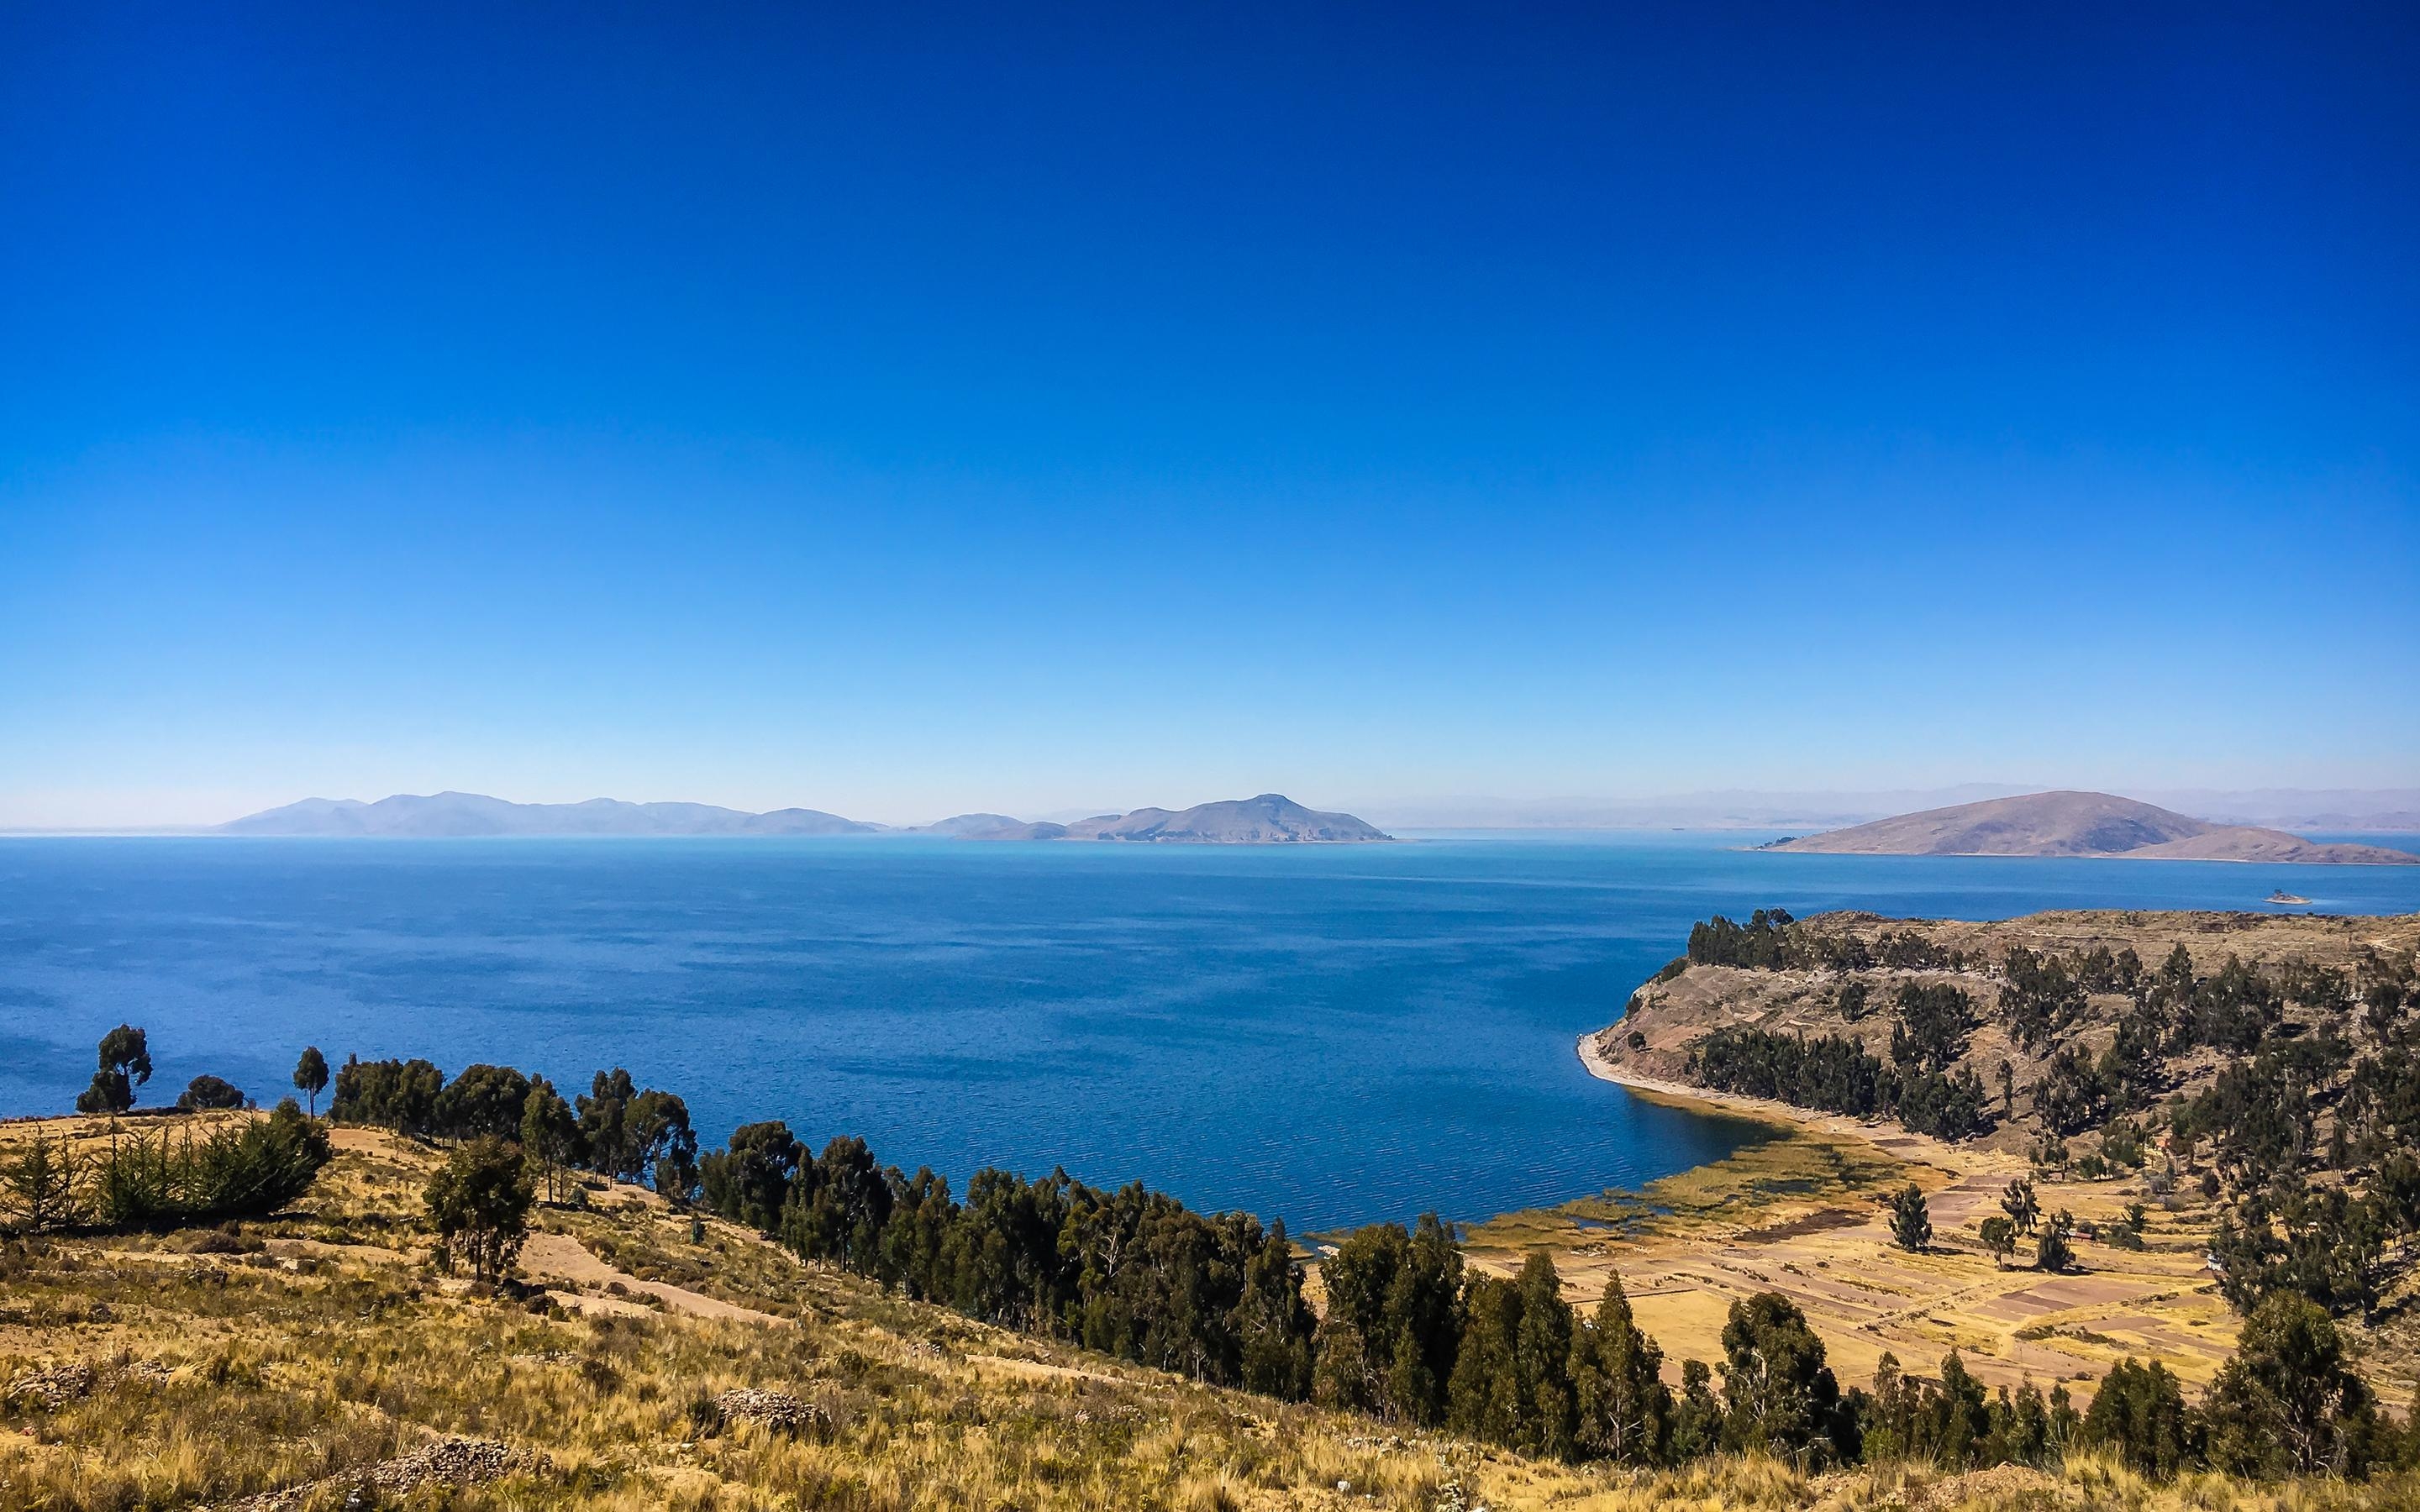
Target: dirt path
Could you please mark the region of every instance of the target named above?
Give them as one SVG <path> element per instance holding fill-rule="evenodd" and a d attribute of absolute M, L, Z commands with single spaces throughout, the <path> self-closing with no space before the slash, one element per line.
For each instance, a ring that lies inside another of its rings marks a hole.
<path fill-rule="evenodd" d="M 519 1259 L 523 1272 L 537 1281 L 561 1283 L 572 1288 L 619 1285 L 629 1292 L 656 1298 L 672 1311 L 705 1318 L 790 1327 L 791 1320 L 666 1283 L 641 1280 L 606 1262 L 568 1235 L 534 1231 L 527 1239 Z M 644 1306 L 614 1297 L 595 1298 L 575 1290 L 565 1296 L 566 1304 L 595 1311 L 624 1312 Z"/>

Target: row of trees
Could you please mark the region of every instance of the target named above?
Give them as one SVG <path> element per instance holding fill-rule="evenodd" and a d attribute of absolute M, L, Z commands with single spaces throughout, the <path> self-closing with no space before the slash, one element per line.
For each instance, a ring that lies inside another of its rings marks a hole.
<path fill-rule="evenodd" d="M 783 1122 L 747 1124 L 699 1163 L 705 1204 L 725 1216 L 772 1235 L 803 1257 L 835 1263 L 921 1300 L 938 1302 L 985 1320 L 1064 1336 L 1104 1352 L 1205 1381 L 1299 1399 L 1311 1389 L 1312 1315 L 1302 1294 L 1302 1271 L 1281 1224 L 1266 1227 L 1248 1213 L 1203 1215 L 1138 1183 L 1112 1192 L 1092 1187 L 1058 1171 L 1037 1181 L 994 1168 L 975 1173 L 961 1202 L 929 1168 L 910 1176 L 877 1162 L 861 1138 L 838 1137 L 812 1156 Z"/>
<path fill-rule="evenodd" d="M 2291 1295 L 2255 1307 L 2240 1355 L 2196 1408 L 2162 1367 L 2127 1363 L 2091 1413 L 2078 1417 L 2061 1388 L 1985 1394 L 1953 1353 L 1936 1383 L 1908 1377 L 1887 1359 L 1872 1391 L 1840 1389 L 1803 1313 L 1784 1296 L 1765 1292 L 1732 1304 L 1715 1367 L 1685 1361 L 1678 1394 L 1662 1381 L 1663 1350 L 1639 1329 L 1617 1275 L 1589 1318 L 1571 1308 L 1550 1256 L 1539 1252 L 1510 1280 L 1467 1268 L 1451 1228 L 1434 1218 L 1354 1230 L 1321 1262 L 1328 1306 L 1314 1331 L 1285 1231 L 1233 1213 L 1205 1217 L 1138 1186 L 1105 1194 L 1058 1174 L 1035 1183 L 998 1170 L 978 1173 L 961 1205 L 929 1170 L 906 1179 L 848 1138 L 810 1158 L 782 1123 L 749 1125 L 703 1161 L 707 1201 L 724 1215 L 777 1234 L 790 1246 L 984 1319 L 1057 1335 L 1114 1354 L 1212 1381 L 1450 1431 L 1545 1457 L 1667 1465 L 1715 1451 L 1767 1451 L 1810 1468 L 1866 1459 L 1917 1458 L 1952 1466 L 2052 1462 L 2071 1446 L 2110 1449 L 2152 1475 L 2203 1464 L 2265 1475 L 2321 1470 L 2350 1474 L 2410 1458 L 2409 1435 L 2377 1412 L 2324 1312 Z M 2029 1181 L 2011 1182 L 1995 1226 L 2034 1235 L 2039 1265 L 2065 1269 L 2072 1219 L 2041 1212 Z M 1894 1198 L 1894 1230 L 1914 1248 L 1931 1240 L 1922 1195 L 1912 1188 Z"/>
<path fill-rule="evenodd" d="M 2326 1313 L 2297 1295 L 2274 1295 L 2252 1309 L 2234 1356 L 2197 1405 L 2162 1365 L 2124 1361 L 2080 1415 L 2062 1386 L 1986 1392 L 1953 1350 L 1934 1381 L 1910 1376 L 1885 1354 L 1870 1389 L 1841 1389 L 1804 1313 L 1780 1293 L 1761 1292 L 1730 1304 L 1715 1365 L 1685 1361 L 1677 1393 L 1663 1381 L 1664 1351 L 1638 1325 L 1618 1274 L 1589 1317 L 1571 1307 L 1550 1256 L 1538 1252 L 1509 1280 L 1467 1268 L 1452 1230 L 1430 1215 L 1415 1226 L 1375 1225 L 1347 1234 L 1323 1264 L 1329 1305 L 1315 1328 L 1285 1231 L 1235 1213 L 1203 1217 L 1140 1185 L 1107 1194 L 1058 1174 L 1037 1182 L 990 1169 L 976 1176 L 962 1205 L 929 1170 L 908 1179 L 847 1137 L 809 1157 L 783 1123 L 749 1124 L 702 1163 L 706 1200 L 727 1217 L 774 1233 L 792 1248 L 986 1319 L 1071 1338 L 1089 1347 L 1204 1380 L 1448 1430 L 1542 1457 L 1658 1466 L 1718 1452 L 1765 1452 L 1807 1469 L 1907 1459 L 1963 1470 L 2000 1463 L 2052 1464 L 2074 1448 L 2108 1452 L 2156 1478 L 2205 1465 L 2263 1477 L 2319 1472 L 2354 1476 L 2412 1460 L 2413 1432 L 2379 1411 Z M 459 1148 L 425 1194 L 444 1256 L 491 1279 L 509 1266 L 535 1180 L 526 1152 L 489 1134 Z M 2011 1182 L 1998 1225 L 2038 1228 L 2045 1265 L 2069 1225 L 2063 1214 L 2041 1217 L 2029 1182 Z M 1912 1187 L 1893 1198 L 1895 1232 L 1913 1248 L 1931 1239 L 1922 1196 Z"/>
<path fill-rule="evenodd" d="M 1915 930 L 1881 931 L 1871 943 L 1850 932 L 1818 929 L 1812 922 L 1796 920 L 1787 910 L 1778 907 L 1756 910 L 1745 925 L 1719 915 L 1693 926 L 1684 955 L 1665 969 L 1669 975 L 1684 964 L 1717 965 L 1754 970 L 1806 969 L 1853 971 L 1878 966 L 1912 970 L 1962 970 L 1972 963 L 1966 951 L 1941 946 Z"/>
<path fill-rule="evenodd" d="M 1834 1034 L 1812 1039 L 1741 1026 L 1719 1028 L 1702 1037 L 1692 1049 L 1687 1074 L 1703 1086 L 1859 1117 L 1894 1114 L 1906 1128 L 1946 1139 L 1962 1140 L 1988 1134 L 1993 1125 L 1988 1091 L 1973 1069 L 1959 1064 L 1974 1026 L 1973 1003 L 1953 986 L 1906 982 L 1900 989 L 1888 1066 L 1848 1036 Z"/>
<path fill-rule="evenodd" d="M 567 1102 L 545 1076 L 531 1077 L 512 1067 L 474 1063 L 450 1081 L 436 1065 L 423 1058 L 364 1061 L 350 1056 L 336 1072 L 330 1117 L 336 1121 L 385 1128 L 415 1136 L 465 1140 L 493 1138 L 520 1143 L 538 1166 L 552 1194 L 564 1170 L 580 1169 L 624 1180 L 650 1182 L 666 1195 L 686 1201 L 698 1186 L 697 1144 L 684 1100 L 673 1093 L 638 1087 L 623 1067 L 594 1073 L 589 1091 Z M 296 1073 L 300 1082 L 318 1053 L 314 1048 Z"/>

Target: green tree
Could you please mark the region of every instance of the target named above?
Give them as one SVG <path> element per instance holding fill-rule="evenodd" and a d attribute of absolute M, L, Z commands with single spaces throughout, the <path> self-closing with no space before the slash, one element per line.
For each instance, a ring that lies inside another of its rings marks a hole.
<path fill-rule="evenodd" d="M 467 1067 L 437 1094 L 429 1115 L 433 1132 L 445 1138 L 467 1139 L 488 1136 L 509 1140 L 517 1135 L 530 1088 L 529 1079 L 516 1068 L 475 1063 Z"/>
<path fill-rule="evenodd" d="M 84 1219 L 84 1205 L 78 1195 L 79 1164 L 67 1139 L 54 1140 L 38 1131 L 11 1158 L 0 1158 L 0 1211 L 7 1214 L 9 1228 L 20 1233 L 36 1233 L 50 1229 L 73 1227 Z"/>
<path fill-rule="evenodd" d="M 1932 1235 L 1927 1202 L 1921 1189 L 1911 1182 L 1892 1196 L 1889 1202 L 1891 1229 L 1895 1241 L 1902 1249 L 1921 1253 L 1929 1247 Z"/>
<path fill-rule="evenodd" d="M 1664 1457 L 1672 1410 L 1671 1394 L 1660 1378 L 1663 1357 L 1659 1345 L 1637 1328 L 1619 1274 L 1610 1273 L 1594 1318 L 1575 1337 L 1571 1367 L 1576 1412 L 1575 1440 L 1583 1454 L 1632 1465 L 1656 1463 Z"/>
<path fill-rule="evenodd" d="M 2004 1216 L 1994 1216 L 1982 1221 L 1978 1227 L 1979 1237 L 1994 1257 L 1995 1266 L 2004 1266 L 2006 1261 L 2014 1252 L 2016 1245 L 2016 1235 L 2013 1221 Z"/>
<path fill-rule="evenodd" d="M 1415 1224 L 1401 1251 L 1400 1260 L 1386 1288 L 1381 1327 L 1388 1345 L 1382 1393 L 1388 1412 L 1401 1420 L 1430 1427 L 1444 1421 L 1447 1393 L 1461 1328 L 1460 1299 L 1465 1266 L 1453 1230 L 1434 1213 L 1426 1213 Z"/>
<path fill-rule="evenodd" d="M 2074 1255 L 2068 1237 L 2071 1230 L 2073 1221 L 2069 1211 L 2061 1209 L 2043 1221 L 2037 1242 L 2037 1265 L 2039 1269 L 2054 1273 L 2064 1272 L 2074 1263 Z"/>
<path fill-rule="evenodd" d="M 1927 1427 L 1931 1459 L 1950 1470 L 1963 1470 L 1987 1461 L 1992 1417 L 1983 1386 L 1965 1369 L 1960 1352 L 1953 1347 L 1944 1360 L 1938 1387 L 1929 1396 Z"/>
<path fill-rule="evenodd" d="M 1470 1275 L 1464 1290 L 1464 1321 L 1454 1366 L 1449 1384 L 1448 1426 L 1458 1434 L 1510 1447 L 1519 1442 L 1524 1413 L 1517 1354 L 1523 1293 L 1513 1283 L 1479 1272 Z"/>
<path fill-rule="evenodd" d="M 2031 1234 L 2039 1219 L 2040 1211 L 2033 1182 L 2029 1179 L 2020 1178 L 2009 1182 L 1999 1203 L 2019 1234 Z"/>
<path fill-rule="evenodd" d="M 874 1274 L 878 1271 L 881 1233 L 891 1215 L 893 1195 L 888 1175 L 876 1163 L 863 1139 L 841 1135 L 830 1141 L 821 1155 L 801 1167 L 790 1188 L 779 1228 L 781 1238 L 803 1257 L 833 1259 L 861 1273 Z M 1061 1247 L 1054 1232 L 1053 1249 Z"/>
<path fill-rule="evenodd" d="M 1321 1267 L 1329 1301 L 1322 1339 L 1332 1334 L 1339 1352 L 1319 1368 L 1322 1403 L 1374 1412 L 1393 1421 L 1434 1427 L 1447 1416 L 1449 1389 L 1464 1324 L 1462 1257 L 1450 1227 L 1426 1213 L 1409 1233 L 1399 1224 L 1370 1225 L 1347 1234 Z"/>
<path fill-rule="evenodd" d="M 1524 1410 L 1518 1447 L 1530 1454 L 1570 1459 L 1575 1454 L 1575 1403 L 1570 1370 L 1575 1333 L 1573 1310 L 1561 1296 L 1561 1284 L 1550 1253 L 1541 1248 L 1528 1256 L 1517 1281 L 1523 1303 L 1515 1343 L 1515 1359 Z"/>
<path fill-rule="evenodd" d="M 227 1110 L 242 1108 L 246 1098 L 240 1088 L 213 1074 L 204 1073 L 194 1077 L 177 1100 L 176 1106 L 186 1111 Z"/>
<path fill-rule="evenodd" d="M 123 1023 L 106 1033 L 98 1044 L 98 1069 L 86 1091 L 78 1095 L 75 1107 L 80 1114 L 116 1114 L 126 1112 L 134 1104 L 134 1088 L 148 1082 L 153 1069 L 147 1049 L 147 1036 L 145 1030 Z"/>
<path fill-rule="evenodd" d="M 1796 1304 L 1779 1293 L 1768 1291 L 1732 1302 L 1722 1335 L 1725 1415 L 1722 1447 L 1740 1452 L 1764 1451 L 1791 1460 L 1804 1470 L 1817 1470 L 1843 1456 L 1840 1394 L 1822 1343 Z"/>
<path fill-rule="evenodd" d="M 2146 1366 L 2128 1357 L 2109 1372 L 2101 1382 L 2080 1428 L 2079 1442 L 2088 1447 L 2108 1449 L 2139 1473 L 2165 1480 L 2200 1459 L 2202 1431 L 2199 1418 L 2186 1404 L 2179 1380 L 2156 1360 Z"/>
<path fill-rule="evenodd" d="M 1324 1406 L 1372 1412 L 1389 1412 L 1388 1376 L 1397 1361 L 1397 1322 L 1388 1316 L 1411 1238 L 1400 1224 L 1367 1225 L 1345 1235 L 1321 1266 L 1328 1304 L 1316 1341 L 1317 1367 L 1313 1396 Z M 1426 1382 L 1408 1382 L 1415 1401 L 1425 1397 Z"/>
<path fill-rule="evenodd" d="M 461 1145 L 427 1183 L 423 1196 L 439 1239 L 438 1258 L 449 1274 L 458 1257 L 468 1258 L 477 1281 L 494 1281 L 508 1272 L 526 1236 L 528 1212 L 535 1196 L 520 1148 L 490 1135 Z"/>
<path fill-rule="evenodd" d="M 706 1204 L 723 1216 L 766 1233 L 779 1228 L 782 1209 L 806 1152 L 784 1120 L 769 1120 L 742 1125 L 734 1132 L 727 1149 L 711 1152 L 701 1161 L 700 1173 Z"/>
<path fill-rule="evenodd" d="M 330 1118 L 333 1122 L 381 1127 L 412 1136 L 432 1133 L 437 1103 L 445 1085 L 442 1071 L 425 1059 L 364 1061 L 349 1056 L 334 1076 Z"/>
<path fill-rule="evenodd" d="M 292 1077 L 293 1086 L 309 1099 L 308 1112 L 316 1118 L 316 1097 L 328 1087 L 331 1072 L 324 1057 L 317 1046 L 306 1046 L 299 1059 Z"/>
<path fill-rule="evenodd" d="M 520 1133 L 525 1159 L 544 1175 L 549 1202 L 558 1200 L 558 1174 L 563 1167 L 575 1163 L 579 1150 L 580 1124 L 571 1108 L 549 1079 L 541 1076 L 532 1078 L 521 1109 Z"/>
<path fill-rule="evenodd" d="M 1333 1307 L 1320 1320 L 1312 1341 L 1311 1401 L 1325 1408 L 1354 1411 L 1365 1410 L 1374 1373 L 1368 1363 L 1366 1339 L 1348 1316 Z"/>
<path fill-rule="evenodd" d="M 1675 1404 L 1666 1447 L 1667 1459 L 1677 1465 L 1717 1452 L 1726 1418 L 1724 1408 L 1713 1386 L 1711 1369 L 1704 1361 L 1691 1359 L 1683 1363 L 1683 1388 Z"/>
<path fill-rule="evenodd" d="M 696 1184 L 696 1142 L 684 1101 L 673 1093 L 638 1089 L 627 1069 L 617 1068 L 594 1073 L 591 1091 L 577 1099 L 584 1150 L 592 1167 L 619 1180 L 637 1182 L 654 1177 L 667 1196 L 685 1200 Z"/>
<path fill-rule="evenodd" d="M 225 1123 L 187 1154 L 181 1184 L 189 1218 L 198 1222 L 273 1213 L 302 1195 L 334 1153 L 327 1134 L 290 1097 L 282 1100 L 268 1117 Z"/>
<path fill-rule="evenodd" d="M 2355 1476 L 2365 1473 L 2379 1427 L 2375 1401 L 2350 1365 L 2341 1335 L 2324 1309 L 2296 1293 L 2277 1293 L 2257 1305 L 2240 1332 L 2236 1353 L 2223 1367 L 2205 1397 L 2211 1463 L 2233 1473 L 2269 1477 L 2323 1473 Z"/>
<path fill-rule="evenodd" d="M 1273 1223 L 1263 1244 L 1248 1259 L 1234 1321 L 1240 1347 L 1241 1383 L 1246 1389 L 1287 1400 L 1299 1400 L 1310 1393 L 1311 1381 L 1311 1340 L 1316 1321 L 1302 1293 L 1303 1272 L 1280 1220 Z"/>

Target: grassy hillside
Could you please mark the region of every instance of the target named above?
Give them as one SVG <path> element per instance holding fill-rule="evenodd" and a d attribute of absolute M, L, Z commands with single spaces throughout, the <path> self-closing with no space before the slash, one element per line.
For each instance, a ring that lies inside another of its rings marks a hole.
<path fill-rule="evenodd" d="M 1666 1473 L 1542 1463 L 1452 1438 L 1195 1384 L 902 1301 L 721 1221 L 676 1213 L 643 1188 L 593 1183 L 585 1211 L 547 1208 L 514 1284 L 478 1288 L 435 1272 L 418 1195 L 440 1152 L 385 1133 L 338 1130 L 336 1154 L 305 1200 L 270 1219 L 200 1230 L 0 1242 L 0 1508 L 278 1507 L 927 1508 L 1565 1508 L 1627 1512 L 1653 1507 L 2354 1507 L 2406 1493 L 2403 1481 L 2261 1489 L 2203 1475 L 2156 1487 L 2097 1458 L 2048 1473 L 2008 1466 L 1962 1476 L 1897 1466 L 1807 1477 L 1771 1460 L 1725 1458 Z M 103 1139 L 100 1119 L 0 1128 L 0 1145 L 41 1133 Z"/>

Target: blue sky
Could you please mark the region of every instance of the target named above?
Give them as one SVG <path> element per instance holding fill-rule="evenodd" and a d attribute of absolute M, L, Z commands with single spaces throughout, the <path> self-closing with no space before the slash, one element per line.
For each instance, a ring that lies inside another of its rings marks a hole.
<path fill-rule="evenodd" d="M 0 25 L 0 825 L 208 821 L 294 797 L 465 788 L 526 799 L 684 797 L 911 821 L 972 807 L 1031 812 L 1284 790 L 1311 801 L 2030 780 L 2109 787 L 2413 784 L 2420 764 L 2420 14 L 2406 7 L 1643 8 L 745 8 L 533 6 L 11 8 Z"/>

